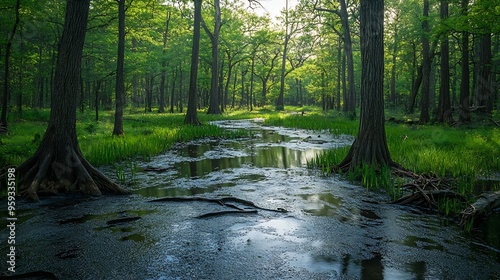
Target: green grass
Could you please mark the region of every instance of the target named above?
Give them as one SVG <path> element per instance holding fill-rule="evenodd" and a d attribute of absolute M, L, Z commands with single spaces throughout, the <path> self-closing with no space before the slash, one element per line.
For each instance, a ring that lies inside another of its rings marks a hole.
<path fill-rule="evenodd" d="M 94 165 L 111 164 L 118 161 L 139 158 L 148 158 L 164 151 L 176 142 L 208 137 L 236 137 L 245 132 L 231 132 L 206 124 L 210 121 L 224 119 L 264 118 L 267 125 L 291 127 L 318 130 L 327 130 L 336 135 L 343 134 L 356 135 L 359 121 L 350 119 L 335 111 L 325 115 L 319 107 L 298 107 L 286 106 L 287 111 L 275 112 L 272 107 L 260 108 L 251 112 L 244 110 L 229 111 L 222 115 L 208 115 L 202 112 L 198 114 L 201 122 L 205 124 L 199 127 L 183 125 L 184 114 L 154 113 L 144 113 L 142 109 L 129 109 L 125 110 L 124 125 L 125 137 L 111 137 L 113 125 L 113 111 L 100 112 L 100 121 L 95 123 L 93 112 L 88 111 L 84 114 L 78 113 L 77 132 L 81 149 L 85 157 Z M 465 127 L 451 127 L 444 125 L 421 126 L 417 125 L 403 125 L 388 123 L 386 127 L 388 144 L 393 160 L 405 167 L 418 173 L 431 173 L 441 177 L 459 178 L 466 182 L 470 182 L 470 178 L 498 173 L 500 169 L 500 129 L 491 126 Z M 0 166 L 17 165 L 34 153 L 44 133 L 49 116 L 49 110 L 26 110 L 21 118 L 15 114 L 10 115 L 9 135 L 0 136 Z M 348 146 L 326 152 L 309 164 L 321 167 L 326 173 L 346 156 Z M 395 111 L 398 119 L 412 119 Z"/>
<path fill-rule="evenodd" d="M 393 160 L 408 169 L 420 174 L 431 174 L 438 177 L 455 179 L 457 191 L 468 198 L 473 199 L 475 182 L 478 177 L 498 176 L 500 169 L 500 129 L 485 123 L 477 123 L 473 125 L 453 127 L 446 125 L 413 125 L 386 123 L 386 131 L 388 146 Z M 266 124 L 272 125 L 320 130 L 327 130 L 334 134 L 340 134 L 357 135 L 359 120 L 353 120 L 336 112 L 325 114 L 320 111 L 312 111 L 304 115 L 296 114 L 282 114 L 274 115 L 266 120 Z M 386 172 L 376 172 L 372 167 L 364 166 L 346 176 L 348 180 L 358 182 L 371 189 L 383 189 L 395 200 L 401 196 L 401 188 L 403 181 L 397 178 L 393 178 Z M 323 174 L 330 174 L 333 167 L 344 159 L 350 147 L 342 147 L 335 149 L 329 150 L 309 162 L 308 166 L 312 168 L 319 168 Z M 454 214 L 463 207 L 456 201 L 441 201 L 439 207 L 443 213 Z M 397 119 L 411 120 L 416 118 L 412 116 L 407 116 L 400 112 L 393 112 Z M 495 185 L 492 190 L 500 189 Z"/>
<path fill-rule="evenodd" d="M 80 147 L 85 158 L 94 165 L 107 165 L 124 160 L 147 159 L 166 150 L 174 143 L 209 137 L 236 138 L 234 137 L 248 136 L 248 131 L 229 131 L 207 123 L 212 120 L 228 118 L 231 116 L 210 116 L 200 112 L 199 116 L 202 126 L 191 126 L 183 124 L 184 114 L 173 114 L 145 113 L 139 110 L 127 110 L 124 115 L 124 137 L 113 137 L 111 134 L 113 127 L 114 116 L 112 111 L 100 112 L 100 120 L 95 123 L 93 112 L 77 113 L 77 134 Z M 13 114 L 9 120 L 9 135 L 0 135 L 0 167 L 18 165 L 28 158 L 35 152 L 45 131 L 49 117 L 49 110 L 29 111 L 23 112 L 22 118 Z M 242 113 L 233 112 L 231 117 L 238 118 L 247 117 Z"/>

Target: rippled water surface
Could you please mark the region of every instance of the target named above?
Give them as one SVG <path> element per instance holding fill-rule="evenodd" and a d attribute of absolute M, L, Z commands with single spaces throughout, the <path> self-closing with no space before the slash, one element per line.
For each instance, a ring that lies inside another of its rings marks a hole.
<path fill-rule="evenodd" d="M 95 199 L 79 196 L 48 198 L 37 204 L 22 203 L 17 230 L 17 273 L 42 270 L 52 272 L 62 279 L 500 279 L 500 255 L 498 247 L 498 217 L 481 228 L 481 232 L 471 235 L 465 233 L 454 224 L 434 214 L 424 213 L 416 209 L 389 204 L 387 196 L 348 183 L 337 177 L 323 177 L 306 169 L 307 160 L 332 147 L 350 145 L 353 139 L 349 136 L 335 136 L 327 133 L 262 126 L 260 121 L 218 121 L 219 126 L 229 129 L 243 128 L 250 131 L 248 138 L 222 141 L 207 140 L 182 143 L 147 162 L 136 162 L 134 167 L 123 168 L 132 196 L 107 196 Z M 289 212 L 267 211 L 234 202 L 237 207 L 258 212 L 231 214 L 200 219 L 195 217 L 212 212 L 235 210 L 223 205 L 201 201 L 177 202 L 148 202 L 165 196 L 172 197 L 201 197 L 206 198 L 237 197 L 269 209 L 285 209 Z M 110 177 L 116 178 L 115 166 L 101 169 Z M 2 237 L 8 232 L 2 229 Z"/>

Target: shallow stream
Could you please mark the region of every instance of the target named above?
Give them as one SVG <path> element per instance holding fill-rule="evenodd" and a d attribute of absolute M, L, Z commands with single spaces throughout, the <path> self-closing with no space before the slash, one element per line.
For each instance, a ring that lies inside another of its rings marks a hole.
<path fill-rule="evenodd" d="M 229 129 L 247 129 L 250 137 L 233 140 L 203 140 L 180 144 L 147 162 L 136 162 L 133 167 L 123 169 L 123 175 L 134 195 L 93 198 L 78 196 L 47 198 L 36 204 L 22 203 L 16 230 L 17 272 L 50 271 L 62 279 L 500 279 L 499 224 L 493 221 L 476 234 L 467 234 L 454 224 L 434 213 L 425 213 L 417 209 L 390 204 L 387 196 L 347 182 L 336 176 L 324 177 L 306 168 L 307 160 L 332 147 L 350 145 L 354 139 L 350 136 L 335 136 L 328 133 L 263 126 L 259 120 L 216 122 L 220 126 Z M 231 196 L 246 200 L 268 209 L 285 209 L 289 212 L 268 211 L 244 205 L 237 205 L 246 210 L 257 210 L 257 213 L 238 213 L 200 219 L 195 217 L 208 213 L 235 209 L 202 201 L 180 202 L 147 202 L 165 196 L 216 198 Z M 115 167 L 101 168 L 109 177 L 116 178 Z M 7 243 L 2 242 L 2 252 L 7 251 Z M 2 229 L 2 241 L 8 232 Z"/>

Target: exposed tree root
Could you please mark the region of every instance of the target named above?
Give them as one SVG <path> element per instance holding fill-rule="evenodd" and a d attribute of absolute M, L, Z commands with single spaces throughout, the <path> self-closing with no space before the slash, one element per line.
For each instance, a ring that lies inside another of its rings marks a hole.
<path fill-rule="evenodd" d="M 228 211 L 212 212 L 195 217 L 200 219 L 207 218 L 221 216 L 233 214 L 256 214 L 259 212 L 256 210 L 231 210 L 233 211 Z"/>
<path fill-rule="evenodd" d="M 265 208 L 257 206 L 253 202 L 233 197 L 225 197 L 218 199 L 214 199 L 199 197 L 166 197 L 149 201 L 150 202 L 180 202 L 199 201 L 219 204 L 219 205 L 232 208 L 237 210 L 215 212 L 209 213 L 198 216 L 195 218 L 205 218 L 218 216 L 230 214 L 253 214 L 257 213 L 257 210 L 246 210 L 242 208 L 232 204 L 226 202 L 232 202 L 237 203 L 254 208 L 261 210 L 268 211 L 284 213 L 289 212 L 283 208 L 273 209 Z"/>
<path fill-rule="evenodd" d="M 71 192 L 80 192 L 94 196 L 100 196 L 103 191 L 118 194 L 128 194 L 128 191 L 124 189 L 104 176 L 101 172 L 96 169 L 82 157 L 79 149 L 71 149 L 68 144 L 64 152 L 56 149 L 43 150 L 39 149 L 34 156 L 26 161 L 17 168 L 17 171 L 20 179 L 18 185 L 19 194 L 33 200 L 39 200 L 39 195 L 50 194 L 55 194 Z"/>

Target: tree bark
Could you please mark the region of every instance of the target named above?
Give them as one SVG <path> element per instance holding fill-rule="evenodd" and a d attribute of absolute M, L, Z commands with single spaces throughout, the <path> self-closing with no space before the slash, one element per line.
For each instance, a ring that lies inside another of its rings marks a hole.
<path fill-rule="evenodd" d="M 118 29 L 119 33 L 118 38 L 118 50 L 117 63 L 116 84 L 115 88 L 116 92 L 116 105 L 114 125 L 113 134 L 115 136 L 124 136 L 123 125 L 123 110 L 125 103 L 124 71 L 124 66 L 125 24 L 125 0 L 117 0 L 118 4 Z"/>
<path fill-rule="evenodd" d="M 191 63 L 191 68 L 189 88 L 188 105 L 186 116 L 184 122 L 185 124 L 196 125 L 201 125 L 197 117 L 197 77 L 199 56 L 200 40 L 201 11 L 202 0 L 194 0 L 194 18 L 193 41 Z"/>
<path fill-rule="evenodd" d="M 39 193 L 53 193 L 77 191 L 92 195 L 100 195 L 102 190 L 123 194 L 128 192 L 108 179 L 83 158 L 77 141 L 76 130 L 76 114 L 81 64 L 90 0 L 68 0 L 66 8 L 66 13 L 63 32 L 59 46 L 58 56 L 54 80 L 54 89 L 51 104 L 51 112 L 48 126 L 41 143 L 34 155 L 17 168 L 19 179 L 19 193 L 37 201 Z"/>
<path fill-rule="evenodd" d="M 357 168 L 365 164 L 379 168 L 382 166 L 390 166 L 394 164 L 391 159 L 386 140 L 385 127 L 383 86 L 384 78 L 384 57 L 383 34 L 384 0 L 362 0 L 360 10 L 360 34 L 362 67 L 361 86 L 361 109 L 360 124 L 358 134 L 346 157 L 337 167 L 344 171 L 353 171 Z"/>

